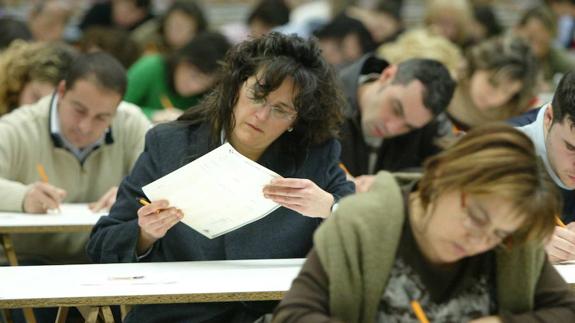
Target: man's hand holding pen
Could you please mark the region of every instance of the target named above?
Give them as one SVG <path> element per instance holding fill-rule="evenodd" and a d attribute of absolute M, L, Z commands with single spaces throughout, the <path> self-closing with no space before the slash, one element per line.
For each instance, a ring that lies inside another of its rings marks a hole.
<path fill-rule="evenodd" d="M 24 198 L 22 207 L 25 213 L 45 213 L 49 210 L 59 210 L 60 204 L 67 194 L 65 190 L 56 187 L 46 182 L 35 182 L 29 186 Z"/>

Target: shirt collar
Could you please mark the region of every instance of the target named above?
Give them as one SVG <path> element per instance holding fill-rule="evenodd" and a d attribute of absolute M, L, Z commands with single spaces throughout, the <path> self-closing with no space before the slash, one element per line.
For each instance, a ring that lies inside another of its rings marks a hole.
<path fill-rule="evenodd" d="M 57 93 L 54 93 L 50 104 L 49 123 L 50 133 L 56 147 L 63 148 L 69 151 L 82 163 L 90 153 L 97 149 L 103 144 L 112 144 L 113 140 L 111 128 L 109 127 L 103 135 L 94 143 L 82 149 L 79 149 L 69 142 L 61 133 L 61 129 L 58 114 L 58 102 L 59 98 Z"/>
<path fill-rule="evenodd" d="M 565 185 L 553 169 L 550 164 L 545 143 L 545 139 L 544 116 L 545 112 L 549 106 L 547 103 L 545 106 L 541 108 L 537 114 L 536 120 L 529 124 L 518 128 L 529 136 L 534 144 L 536 153 L 543 161 L 546 169 L 548 173 L 555 183 L 557 185 L 563 189 L 568 190 L 573 190 Z"/>

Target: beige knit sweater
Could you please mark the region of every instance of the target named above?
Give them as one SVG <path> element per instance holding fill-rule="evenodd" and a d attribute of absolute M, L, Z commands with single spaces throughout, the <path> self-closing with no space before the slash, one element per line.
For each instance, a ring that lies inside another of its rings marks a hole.
<path fill-rule="evenodd" d="M 23 200 L 29 184 L 40 181 L 36 166 L 39 162 L 44 166 L 51 184 L 68 191 L 64 203 L 84 203 L 97 201 L 110 187 L 119 185 L 123 177 L 128 174 L 142 150 L 146 131 L 150 128 L 150 123 L 137 106 L 122 101 L 111 126 L 113 143 L 105 143 L 89 155 L 82 165 L 73 154 L 64 149 L 56 146 L 50 134 L 49 120 L 51 97 L 45 97 L 35 104 L 22 107 L 0 118 L 0 204 L 0 211 L 22 212 Z M 63 234 L 36 234 L 14 235 L 14 243 L 19 259 L 33 258 L 51 262 L 76 262 L 84 260 L 84 246 L 89 233 L 65 233 Z"/>

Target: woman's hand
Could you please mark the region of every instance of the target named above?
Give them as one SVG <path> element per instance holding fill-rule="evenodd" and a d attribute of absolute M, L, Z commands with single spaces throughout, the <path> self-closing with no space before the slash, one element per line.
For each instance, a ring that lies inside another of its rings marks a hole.
<path fill-rule="evenodd" d="M 575 260 L 575 222 L 570 222 L 565 228 L 560 226 L 556 226 L 553 235 L 547 243 L 545 248 L 548 255 L 551 263 L 555 264 L 559 263 L 563 261 Z"/>
<path fill-rule="evenodd" d="M 315 183 L 308 179 L 288 178 L 276 178 L 263 188 L 264 197 L 268 198 L 281 205 L 309 217 L 320 217 L 325 218 L 329 216 L 331 212 L 331 208 L 334 202 L 334 196 L 318 187 Z"/>
<path fill-rule="evenodd" d="M 182 211 L 173 207 L 169 207 L 168 201 L 164 200 L 158 200 L 141 207 L 138 211 L 138 224 L 140 228 L 140 232 L 137 249 L 138 254 L 142 254 L 153 245 L 155 241 L 165 236 L 168 230 L 181 220 L 184 217 Z"/>

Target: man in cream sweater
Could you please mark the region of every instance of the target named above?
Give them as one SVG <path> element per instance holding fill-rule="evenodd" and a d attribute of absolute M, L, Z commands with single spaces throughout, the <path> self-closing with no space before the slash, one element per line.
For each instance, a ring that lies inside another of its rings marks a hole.
<path fill-rule="evenodd" d="M 89 203 L 93 211 L 108 209 L 115 200 L 117 186 L 123 177 L 128 174 L 143 148 L 144 136 L 151 125 L 138 107 L 121 101 L 126 88 L 126 73 L 120 63 L 108 54 L 95 53 L 81 56 L 71 64 L 68 74 L 51 97 L 46 97 L 31 105 L 21 107 L 0 118 L 0 194 L 0 211 L 35 213 L 45 213 L 49 210 L 58 208 L 60 203 Z M 85 261 L 84 248 L 89 233 L 64 233 L 60 234 L 30 234 L 13 236 L 15 249 L 20 260 L 29 263 L 73 263 Z M 45 171 L 48 183 L 38 169 L 39 164 Z"/>

